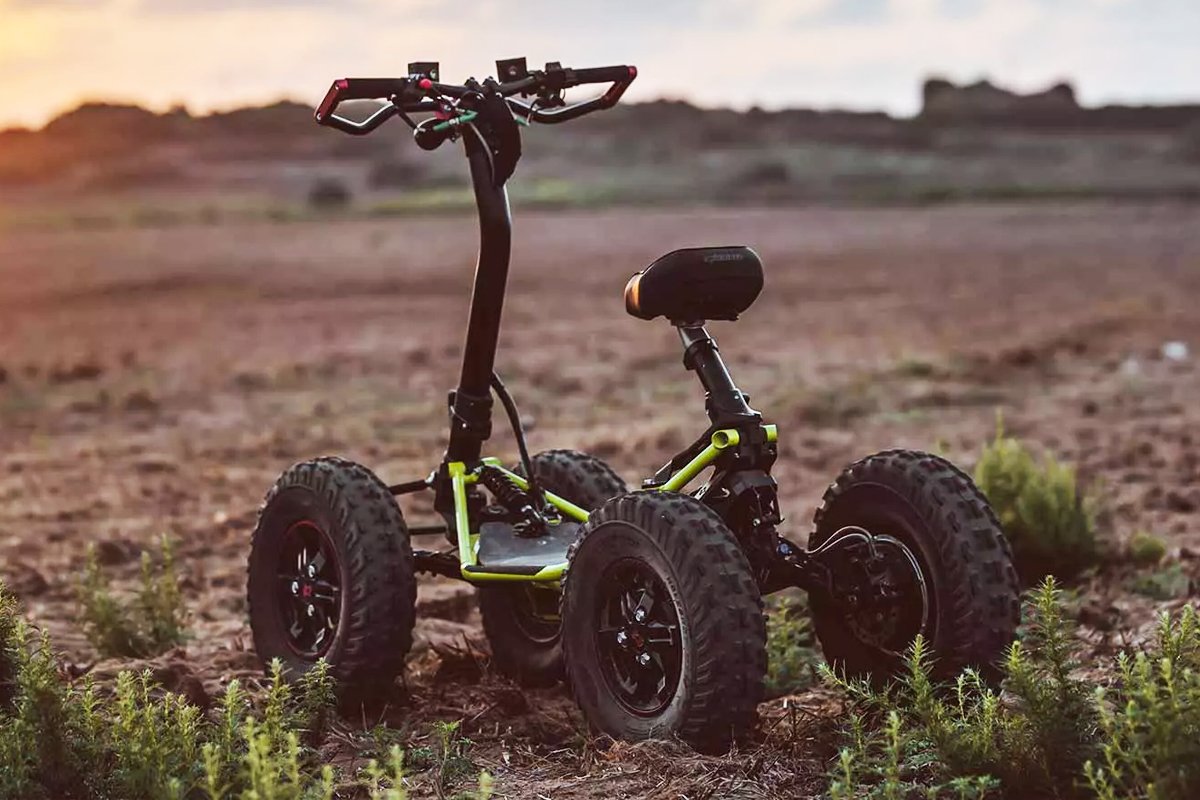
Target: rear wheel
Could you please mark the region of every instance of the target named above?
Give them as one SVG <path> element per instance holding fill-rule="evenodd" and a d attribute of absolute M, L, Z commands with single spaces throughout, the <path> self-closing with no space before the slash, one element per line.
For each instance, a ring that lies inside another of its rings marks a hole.
<path fill-rule="evenodd" d="M 559 587 L 525 583 L 514 583 L 480 587 L 478 595 L 483 627 L 490 644 L 496 669 L 524 686 L 535 687 L 552 685 L 563 677 L 559 611 L 560 595 Z M 602 460 L 586 454 L 569 450 L 551 450 L 534 455 L 530 460 L 536 477 L 543 488 L 589 511 L 611 498 L 628 491 L 623 480 Z"/>
<path fill-rule="evenodd" d="M 678 737 L 702 752 L 722 752 L 753 727 L 766 673 L 766 636 L 761 597 L 749 566 L 734 535 L 714 512 L 688 495 L 664 492 L 636 492 L 612 500 L 593 513 L 573 548 L 563 590 L 564 658 L 573 695 L 594 728 L 616 739 L 637 740 Z"/>
<path fill-rule="evenodd" d="M 326 659 L 342 697 L 359 697 L 386 690 L 402 669 L 412 642 L 416 590 L 411 545 L 401 512 L 385 485 L 367 468 L 339 458 L 322 458 L 292 466 L 278 480 L 265 499 L 252 540 L 247 587 L 250 620 L 256 651 L 265 668 L 276 658 L 281 659 L 286 677 L 294 680 L 310 670 L 320 657 Z"/>
<path fill-rule="evenodd" d="M 905 652 L 919 633 L 923 636 L 938 678 L 954 677 L 965 667 L 974 667 L 991 682 L 1000 679 L 999 663 L 1013 640 L 1019 620 L 1019 590 L 1009 545 L 988 502 L 969 477 L 950 462 L 925 452 L 896 450 L 874 454 L 848 467 L 827 491 L 815 515 L 809 550 L 816 550 L 848 534 L 868 533 L 874 538 L 875 558 L 855 558 L 845 562 L 847 570 L 858 570 L 860 574 L 835 576 L 834 583 L 862 588 L 854 607 L 811 596 L 815 630 L 830 666 L 852 678 L 869 678 L 881 684 L 903 669 Z M 875 602 L 863 602 L 871 591 L 877 594 Z"/>

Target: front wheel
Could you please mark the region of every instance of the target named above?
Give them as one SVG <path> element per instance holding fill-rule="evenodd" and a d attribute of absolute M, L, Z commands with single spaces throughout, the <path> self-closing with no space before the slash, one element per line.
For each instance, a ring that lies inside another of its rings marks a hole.
<path fill-rule="evenodd" d="M 411 644 L 415 615 L 416 582 L 410 542 L 401 512 L 386 486 L 368 468 L 337 458 L 322 458 L 294 465 L 281 476 L 266 497 L 251 544 L 247 586 L 250 622 L 257 654 L 265 668 L 276 658 L 282 661 L 285 676 L 295 680 L 324 658 L 342 696 L 358 698 L 387 689 L 402 669 Z"/>
<path fill-rule="evenodd" d="M 702 752 L 722 752 L 753 727 L 766 673 L 766 633 L 761 598 L 749 565 L 734 536 L 715 513 L 688 495 L 665 492 L 636 492 L 611 500 L 593 513 L 573 548 L 563 590 L 563 644 L 568 680 L 577 703 L 593 727 L 615 739 L 637 740 L 678 737 Z"/>
<path fill-rule="evenodd" d="M 943 458 L 917 451 L 894 450 L 871 455 L 848 467 L 828 489 L 815 515 L 808 549 L 817 550 L 849 532 L 869 534 L 874 540 L 875 558 L 867 575 L 875 590 L 887 591 L 885 602 L 850 604 L 844 596 L 832 599 L 811 596 L 814 627 L 826 659 L 837 673 L 882 683 L 902 671 L 907 649 L 919 633 L 934 661 L 934 677 L 950 679 L 969 666 L 978 670 L 985 679 L 995 683 L 1001 676 L 999 665 L 1014 637 L 1019 620 L 1019 589 L 1010 549 L 993 510 L 968 475 Z M 834 586 L 849 576 L 834 575 Z"/>

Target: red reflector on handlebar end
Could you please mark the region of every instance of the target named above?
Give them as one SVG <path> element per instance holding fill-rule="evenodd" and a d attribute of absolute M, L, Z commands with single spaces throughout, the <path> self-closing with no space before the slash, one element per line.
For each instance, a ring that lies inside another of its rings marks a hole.
<path fill-rule="evenodd" d="M 629 69 L 629 76 L 630 80 L 635 79 L 638 73 L 636 66 L 631 66 L 627 69 Z"/>
<path fill-rule="evenodd" d="M 349 83 L 348 79 L 341 79 L 334 82 L 329 91 L 317 109 L 315 116 L 318 123 L 323 123 L 328 116 L 339 101 L 339 93 L 345 90 L 349 87 Z"/>

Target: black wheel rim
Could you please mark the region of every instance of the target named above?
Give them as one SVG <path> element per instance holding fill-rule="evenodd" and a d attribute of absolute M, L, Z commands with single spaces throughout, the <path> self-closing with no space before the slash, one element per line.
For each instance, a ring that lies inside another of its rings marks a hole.
<path fill-rule="evenodd" d="M 559 594 L 549 589 L 525 585 L 514 587 L 511 596 L 514 620 L 518 629 L 529 641 L 540 644 L 551 644 L 559 638 L 561 630 L 561 620 L 558 612 Z"/>
<path fill-rule="evenodd" d="M 610 565 L 598 581 L 598 603 L 596 624 L 597 650 L 602 672 L 612 694 L 625 709 L 638 716 L 656 716 L 672 701 L 678 688 L 682 664 L 682 645 L 678 613 L 674 602 L 661 578 L 647 563 L 636 559 L 622 559 Z"/>
<path fill-rule="evenodd" d="M 301 658 L 314 661 L 328 651 L 335 637 L 340 618 L 342 589 L 339 561 L 331 539 L 316 523 L 307 520 L 293 524 L 284 535 L 277 568 L 277 595 L 284 635 L 290 649 Z"/>

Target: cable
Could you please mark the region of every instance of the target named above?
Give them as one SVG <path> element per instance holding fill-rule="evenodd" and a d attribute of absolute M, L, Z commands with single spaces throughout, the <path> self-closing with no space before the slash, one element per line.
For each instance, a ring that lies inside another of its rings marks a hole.
<path fill-rule="evenodd" d="M 528 485 L 528 491 L 537 509 L 543 509 L 546 505 L 546 500 L 543 492 L 536 478 L 528 452 L 523 429 L 515 402 L 497 373 L 493 372 L 491 378 L 491 385 L 504 407 L 516 440 L 522 465 L 526 474 Z"/>

